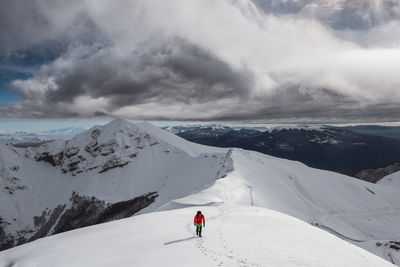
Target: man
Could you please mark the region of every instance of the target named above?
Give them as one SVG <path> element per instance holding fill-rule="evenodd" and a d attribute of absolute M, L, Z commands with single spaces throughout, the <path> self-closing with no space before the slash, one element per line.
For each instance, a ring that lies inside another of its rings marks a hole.
<path fill-rule="evenodd" d="M 202 225 L 202 223 L 205 228 L 205 219 L 201 211 L 197 211 L 197 213 L 194 218 L 194 224 L 196 227 L 196 235 L 200 237 L 201 237 Z"/>

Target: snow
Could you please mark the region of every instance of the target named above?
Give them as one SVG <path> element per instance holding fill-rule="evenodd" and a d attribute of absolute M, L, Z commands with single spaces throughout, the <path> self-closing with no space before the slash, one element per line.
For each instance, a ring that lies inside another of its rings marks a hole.
<path fill-rule="evenodd" d="M 45 140 L 64 140 L 69 139 L 78 134 L 87 130 L 83 128 L 68 127 L 68 128 L 50 130 L 46 131 L 34 132 L 25 132 L 21 131 L 17 132 L 13 132 L 0 130 L 0 142 L 5 143 L 16 143 L 35 142 L 39 142 Z"/>
<path fill-rule="evenodd" d="M 32 142 L 36 142 L 44 139 L 44 138 L 34 133 L 20 132 L 15 132 L 13 133 L 5 131 L 0 131 L 0 142 L 5 143 L 13 143 Z"/>
<path fill-rule="evenodd" d="M 212 183 L 228 171 L 229 166 L 221 167 L 228 151 L 221 149 L 202 146 L 187 142 L 173 135 L 166 134 L 158 128 L 146 123 L 136 125 L 120 120 L 116 120 L 105 126 L 97 126 L 84 133 L 79 134 L 68 142 L 62 141 L 53 141 L 36 148 L 16 149 L 9 145 L 0 144 L 0 213 L 2 218 L 12 224 L 4 226 L 7 233 L 17 233 L 18 231 L 35 230 L 33 216 L 41 216 L 43 211 L 53 210 L 59 205 L 67 204 L 68 209 L 73 191 L 82 196 L 93 196 L 108 203 L 114 203 L 128 200 L 149 192 L 160 192 L 156 202 L 151 206 L 152 210 L 172 199 L 183 197 Z M 78 147 L 80 151 L 76 156 L 69 158 L 64 158 L 61 166 L 54 167 L 45 162 L 38 162 L 34 160 L 35 156 L 44 152 L 55 154 L 65 151 L 70 151 Z M 93 156 L 84 149 L 88 144 L 93 144 L 92 132 L 97 129 L 101 130 L 97 140 L 98 145 L 116 143 L 109 148 L 115 152 L 107 156 L 103 156 L 98 153 Z M 102 166 L 113 156 L 130 163 L 122 168 L 111 169 L 104 173 L 99 173 L 99 168 L 91 170 L 94 166 Z M 86 159 L 77 165 L 82 173 L 72 172 L 63 173 L 62 169 L 75 161 L 79 155 Z M 18 188 L 24 188 L 11 192 L 5 188 Z M 138 154 L 134 158 L 129 158 L 130 154 Z M 18 171 L 12 171 L 14 166 L 18 166 Z M 15 183 L 11 181 L 14 177 L 18 179 Z"/>
<path fill-rule="evenodd" d="M 10 184 L 9 177 L 18 176 L 20 185 L 26 185 L 26 189 L 16 191 L 12 195 L 0 190 L 0 213 L 8 222 L 16 218 L 17 222 L 5 228 L 9 232 L 32 228 L 33 216 L 38 216 L 47 208 L 52 209 L 59 204 L 67 202 L 73 191 L 85 196 L 94 196 L 109 203 L 123 201 L 148 192 L 158 192 L 159 196 L 154 203 L 132 218 L 73 231 L 38 240 L 0 253 L 0 266 L 55 266 L 148 266 L 169 264 L 173 266 L 197 265 L 262 266 L 386 266 L 386 262 L 358 247 L 362 247 L 379 256 L 399 264 L 399 254 L 394 250 L 376 246 L 376 242 L 387 242 L 399 239 L 400 199 L 399 189 L 365 182 L 335 173 L 310 168 L 298 162 L 281 159 L 255 152 L 238 149 L 216 148 L 194 144 L 147 123 L 132 124 L 122 120 L 115 120 L 107 125 L 94 127 L 68 141 L 56 141 L 34 148 L 16 150 L 10 146 L 0 144 L 0 161 L 2 184 Z M 59 166 L 54 167 L 47 163 L 33 161 L 31 156 L 46 151 L 54 153 L 75 148 L 83 148 L 95 141 L 98 146 L 112 143 L 112 154 L 103 157 L 99 152 L 93 156 L 81 149 L 81 155 L 88 159 L 78 165 L 82 173 L 62 173 Z M 192 217 L 197 209 L 203 210 L 208 221 L 203 240 L 193 238 Z M 105 163 L 111 156 L 130 161 L 126 166 L 100 173 L 90 167 Z M 132 151 L 138 154 L 133 159 L 127 158 Z M 13 171 L 13 166 L 19 166 L 19 171 Z"/>
<path fill-rule="evenodd" d="M 193 143 L 161 129 L 152 125 L 152 124 L 144 122 L 145 123 L 138 123 L 137 126 L 143 130 L 171 145 L 179 148 L 187 153 L 192 156 L 197 156 L 203 153 L 226 153 L 226 149 L 222 148 L 212 147 Z"/>
<path fill-rule="evenodd" d="M 353 179 L 346 176 L 330 172 L 312 169 L 300 163 L 271 157 L 258 153 L 234 149 L 232 155 L 234 171 L 230 173 L 226 178 L 217 180 L 214 185 L 190 197 L 194 205 L 198 205 L 211 202 L 221 203 L 226 202 L 233 204 L 260 206 L 277 210 L 296 217 L 310 223 L 317 224 L 321 227 L 334 229 L 340 235 L 345 237 L 349 240 L 359 240 L 388 239 L 400 237 L 400 230 L 394 222 L 400 218 L 399 200 L 398 190 Z M 167 205 L 179 204 L 181 200 L 176 200 Z"/>
<path fill-rule="evenodd" d="M 292 217 L 264 208 L 245 206 L 216 205 L 191 208 L 186 208 L 162 212 L 156 212 L 73 231 L 38 240 L 28 244 L 0 253 L 0 266 L 28 267 L 77 266 L 393 266 L 388 262 L 324 231 L 320 230 Z M 203 238 L 196 238 L 192 221 L 196 209 L 201 209 L 206 217 L 206 226 L 203 230 Z"/>
<path fill-rule="evenodd" d="M 277 126 L 269 127 L 267 131 L 269 132 L 287 130 L 304 130 L 315 131 L 319 131 L 321 132 L 327 130 L 325 126 L 321 125 L 281 125 Z"/>
<path fill-rule="evenodd" d="M 400 171 L 386 176 L 377 182 L 379 184 L 387 186 L 400 188 Z"/>

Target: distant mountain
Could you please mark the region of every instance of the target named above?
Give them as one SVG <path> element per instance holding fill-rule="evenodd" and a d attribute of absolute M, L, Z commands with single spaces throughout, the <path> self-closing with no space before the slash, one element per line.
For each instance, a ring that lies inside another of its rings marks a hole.
<path fill-rule="evenodd" d="M 227 127 L 220 126 L 218 130 L 211 126 L 193 127 L 186 128 L 181 126 L 175 134 L 190 141 L 206 145 L 224 147 L 237 147 L 256 151 L 270 155 L 302 162 L 311 167 L 339 172 L 351 173 L 364 169 L 377 168 L 400 162 L 400 140 L 396 140 L 389 138 L 378 136 L 367 135 L 340 128 L 302 126 L 296 127 L 284 127 L 271 129 L 263 132 L 252 129 L 243 129 L 237 130 Z M 173 132 L 175 130 L 167 129 Z"/>
<path fill-rule="evenodd" d="M 250 130 L 265 131 L 269 130 L 266 127 L 262 126 L 247 126 L 249 127 L 243 126 L 233 126 L 230 128 L 237 130 L 245 129 Z"/>
<path fill-rule="evenodd" d="M 400 126 L 387 126 L 367 125 L 356 125 L 358 126 L 353 126 L 339 127 L 341 128 L 360 133 L 364 134 L 380 136 L 397 139 L 400 140 Z"/>
<path fill-rule="evenodd" d="M 57 129 L 45 131 L 40 132 L 39 135 L 43 137 L 54 137 L 51 139 L 67 139 L 72 137 L 78 134 L 86 131 L 87 129 L 79 127 L 66 127 L 68 128 Z"/>
<path fill-rule="evenodd" d="M 63 140 L 71 138 L 76 135 L 87 130 L 83 128 L 69 127 L 68 128 L 43 131 L 36 133 L 23 132 L 23 131 L 18 132 L 14 132 L 0 131 L 0 143 L 10 143 L 14 144 L 23 143 L 30 143 L 41 142 L 47 140 Z"/>
<path fill-rule="evenodd" d="M 23 131 L 11 133 L 12 132 L 0 131 L 0 142 L 5 143 L 13 143 L 32 142 L 38 142 L 42 140 L 40 136 L 34 133 L 23 132 Z"/>
<path fill-rule="evenodd" d="M 375 183 L 382 180 L 381 179 L 394 173 L 400 171 L 400 163 L 397 163 L 378 168 L 370 169 L 372 168 L 366 169 L 365 169 L 349 172 L 348 172 L 343 173 L 351 176 L 362 180 L 374 183 Z"/>
<path fill-rule="evenodd" d="M 219 124 L 211 124 L 209 125 L 199 125 L 179 126 L 172 126 L 162 127 L 162 129 L 175 134 L 183 132 L 187 133 L 193 130 L 194 131 L 199 135 L 203 134 L 210 135 L 217 134 L 217 135 L 221 134 L 226 133 L 232 130 L 230 127 Z"/>

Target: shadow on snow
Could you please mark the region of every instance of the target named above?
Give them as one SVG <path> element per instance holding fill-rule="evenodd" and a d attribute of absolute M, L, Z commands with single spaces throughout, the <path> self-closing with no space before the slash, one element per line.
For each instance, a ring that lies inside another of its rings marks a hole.
<path fill-rule="evenodd" d="M 192 236 L 194 237 L 190 237 L 188 238 L 182 239 L 171 241 L 164 243 L 164 245 L 168 245 L 180 242 L 182 242 L 197 238 L 196 236 Z"/>

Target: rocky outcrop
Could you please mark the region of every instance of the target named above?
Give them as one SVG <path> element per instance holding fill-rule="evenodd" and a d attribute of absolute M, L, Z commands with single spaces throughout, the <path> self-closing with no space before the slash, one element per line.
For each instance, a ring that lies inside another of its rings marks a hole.
<path fill-rule="evenodd" d="M 38 153 L 35 157 L 35 160 L 38 161 L 44 161 L 50 164 L 55 167 L 56 166 L 58 166 L 62 164 L 64 156 L 64 152 L 60 152 L 56 154 L 52 154 L 49 152 L 44 152 L 39 154 Z"/>
<path fill-rule="evenodd" d="M 4 230 L 5 226 L 8 224 L 0 215 L 0 251 L 3 250 L 10 248 L 14 246 L 14 238 L 11 236 L 6 234 L 6 233 Z"/>
<path fill-rule="evenodd" d="M 100 169 L 99 173 L 103 173 L 111 169 L 118 168 L 118 167 L 122 167 L 126 166 L 129 162 L 130 161 L 123 161 L 122 159 L 115 156 L 110 159 L 103 165 L 101 171 Z"/>
<path fill-rule="evenodd" d="M 58 205 L 52 212 L 48 212 L 49 216 L 46 221 L 46 212 L 44 211 L 40 217 L 34 217 L 35 226 L 39 228 L 38 229 L 37 232 L 27 241 L 32 241 L 45 236 L 49 235 L 51 229 L 55 224 L 62 213 L 66 207 L 66 204 L 62 205 Z"/>
<path fill-rule="evenodd" d="M 382 178 L 395 172 L 400 171 L 400 163 L 396 163 L 384 167 L 373 169 L 364 169 L 353 172 L 347 173 L 346 174 L 359 179 L 370 182 L 375 183 L 382 179 Z"/>
<path fill-rule="evenodd" d="M 398 241 L 387 241 L 383 242 L 377 242 L 376 245 L 377 247 L 381 247 L 381 245 L 384 249 L 384 253 L 386 257 L 386 259 L 390 261 L 391 263 L 395 265 L 399 265 L 400 262 L 398 262 L 398 253 L 400 253 L 400 242 Z"/>
<path fill-rule="evenodd" d="M 54 228 L 53 234 L 59 233 L 75 229 L 109 221 L 130 217 L 139 211 L 153 203 L 158 195 L 156 192 L 151 192 L 144 195 L 125 201 L 109 204 L 106 203 L 93 197 L 85 197 L 74 193 L 71 199 L 73 206 L 65 211 Z"/>
<path fill-rule="evenodd" d="M 153 203 L 158 196 L 157 192 L 151 192 L 128 200 L 115 203 L 107 203 L 94 197 L 82 196 L 74 192 L 71 197 L 69 204 L 58 205 L 55 209 L 43 211 L 41 215 L 33 217 L 35 229 L 28 229 L 18 232 L 13 235 L 6 235 L 4 228 L 8 224 L 0 216 L 0 251 L 38 239 L 47 236 L 97 224 L 111 221 L 129 217 Z"/>
<path fill-rule="evenodd" d="M 150 192 L 150 193 L 137 197 L 133 198 L 133 199 L 116 203 L 109 206 L 102 212 L 98 218 L 96 223 L 102 223 L 119 219 L 126 218 L 131 216 L 153 203 L 158 196 L 157 192 Z"/>
<path fill-rule="evenodd" d="M 21 184 L 20 180 L 16 177 L 8 177 L 4 180 L 6 181 L 6 186 L 4 186 L 3 191 L 6 192 L 11 195 L 15 193 L 16 191 L 21 190 L 26 190 L 28 186 Z"/>

